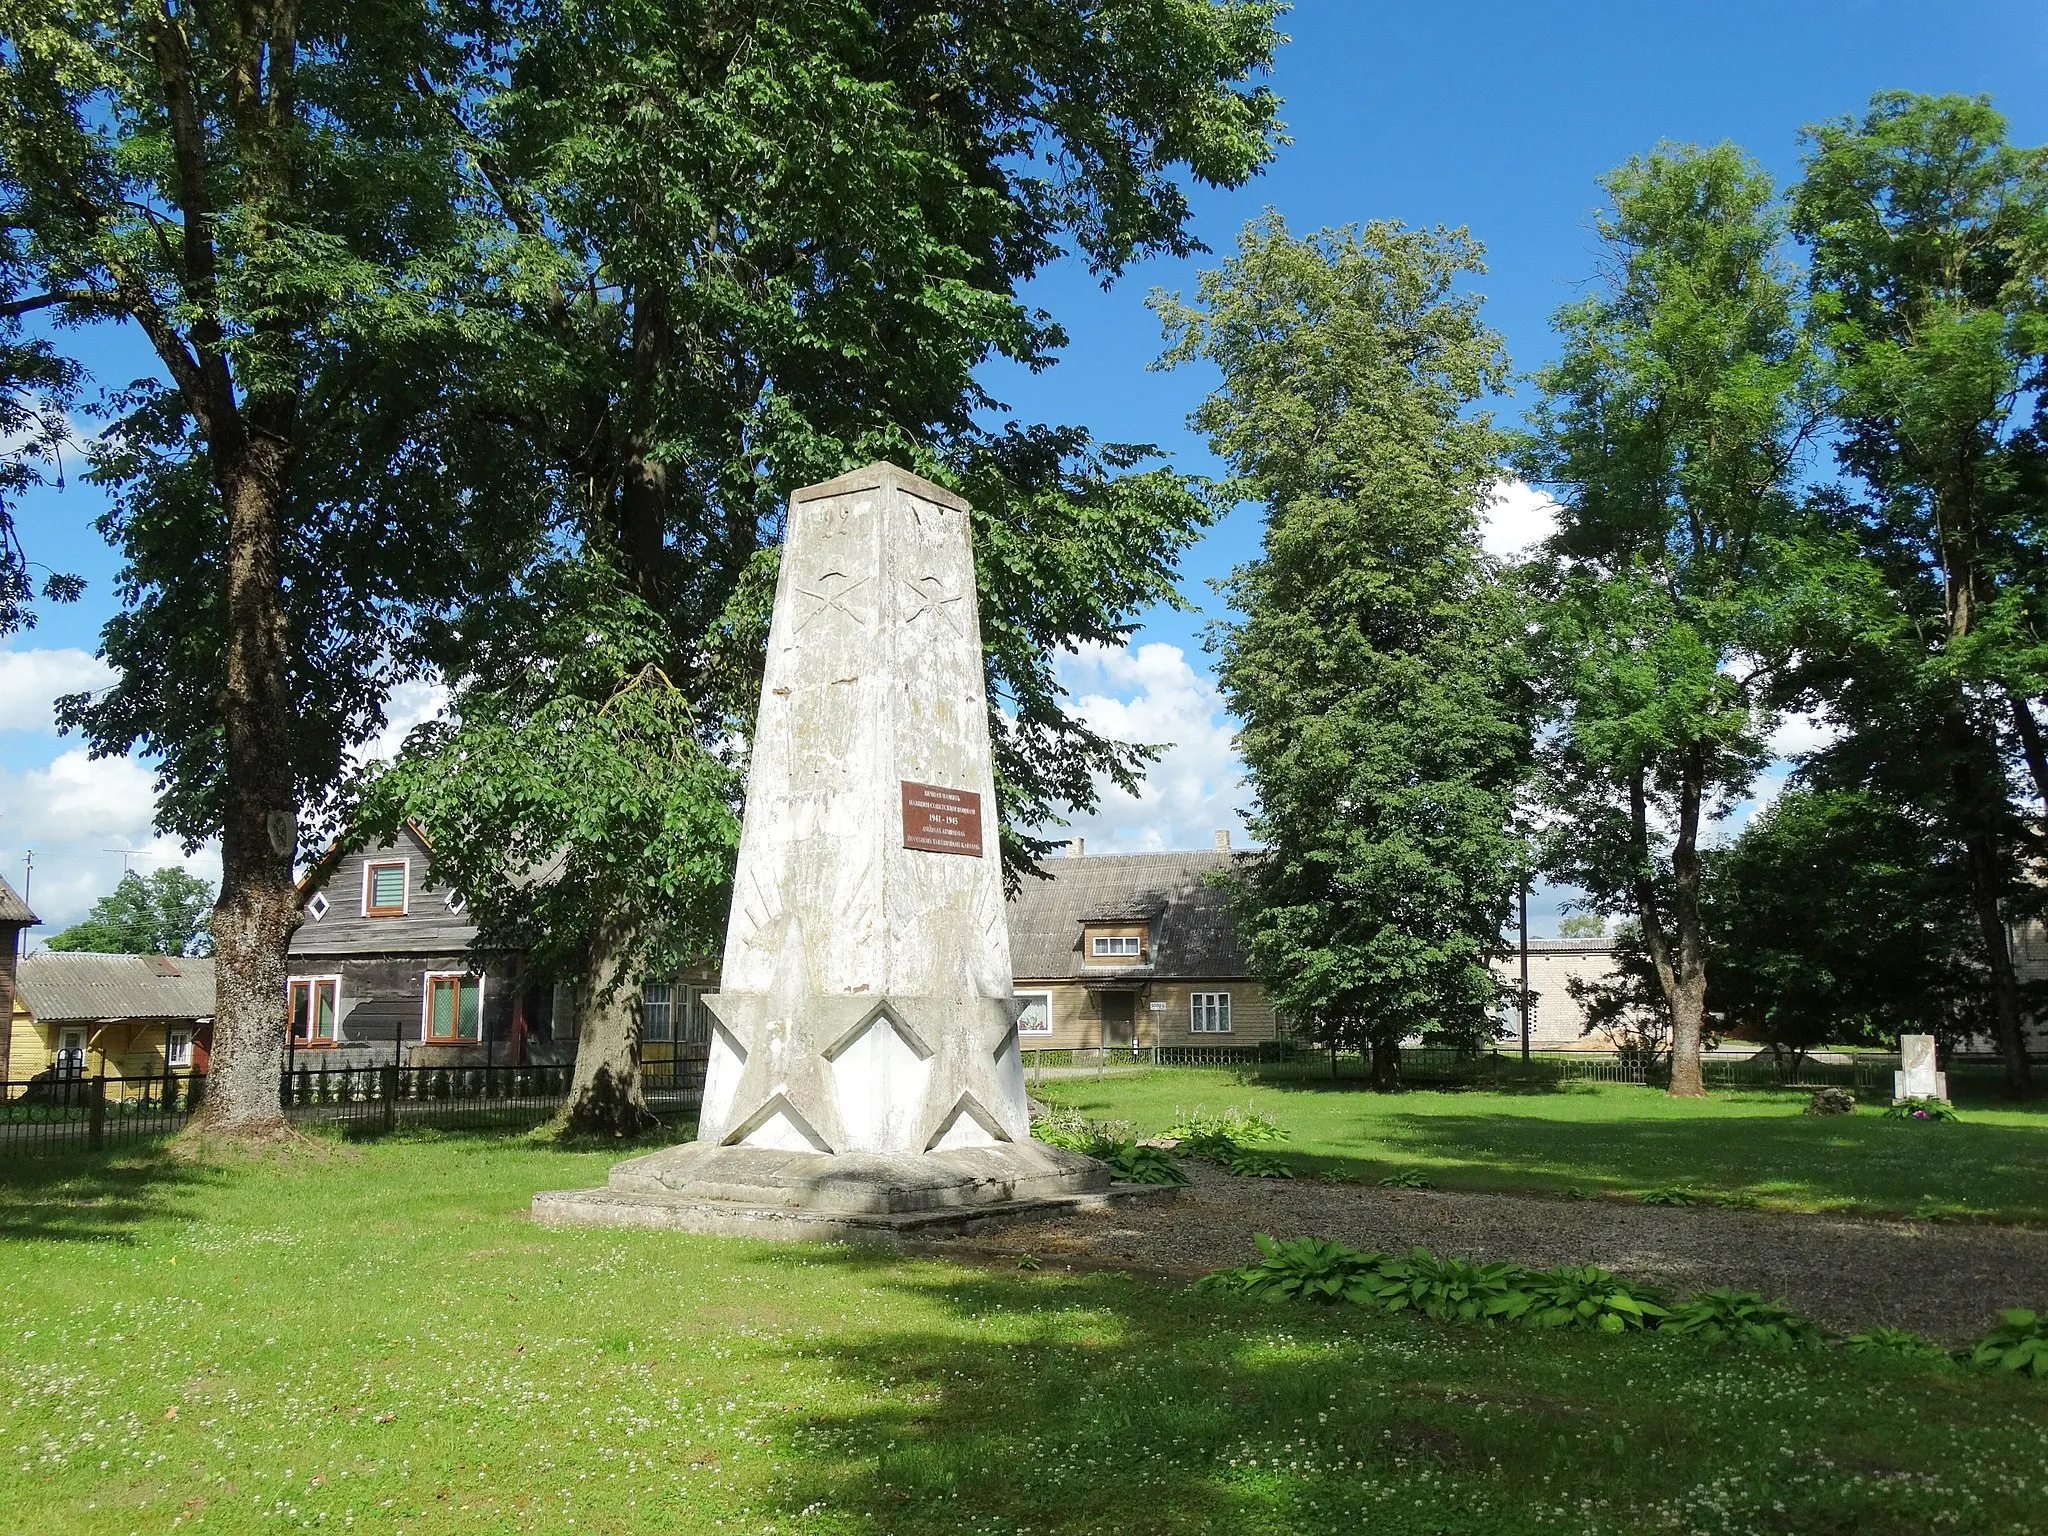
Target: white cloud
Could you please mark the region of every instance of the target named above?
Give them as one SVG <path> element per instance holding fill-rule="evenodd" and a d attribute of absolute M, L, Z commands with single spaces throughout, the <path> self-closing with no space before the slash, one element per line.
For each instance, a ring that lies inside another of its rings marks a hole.
<path fill-rule="evenodd" d="M 79 648 L 45 648 L 21 650 L 0 650 L 0 730 L 55 734 L 54 700 L 62 694 L 107 688 L 116 681 L 116 673 L 104 662 Z"/>
<path fill-rule="evenodd" d="M 188 857 L 176 842 L 154 831 L 155 790 L 151 772 L 135 758 L 92 759 L 84 748 L 72 748 L 42 767 L 0 773 L 0 869 L 18 890 L 25 884 L 25 856 L 33 848 L 35 863 L 29 898 L 44 924 L 29 935 L 30 945 L 85 916 L 94 902 L 112 889 L 126 866 L 144 874 L 172 863 L 217 884 L 219 876 L 218 849 L 211 845 Z"/>
<path fill-rule="evenodd" d="M 1243 846 L 1243 768 L 1232 747 L 1233 729 L 1214 683 L 1190 664 L 1180 647 L 1152 642 L 1134 649 L 1088 646 L 1061 659 L 1059 677 L 1074 695 L 1070 708 L 1086 725 L 1116 740 L 1162 746 L 1166 749 L 1147 771 L 1136 796 L 1104 785 L 1098 810 L 1055 835 L 1084 837 L 1089 853 L 1162 851 L 1211 847 L 1214 831 L 1227 828 Z"/>
<path fill-rule="evenodd" d="M 1550 537 L 1556 530 L 1559 505 L 1545 493 L 1518 479 L 1498 483 L 1482 514 L 1481 539 L 1486 552 L 1503 558 L 1523 554 L 1533 545 Z"/>
<path fill-rule="evenodd" d="M 358 764 L 392 761 L 397 755 L 407 734 L 420 723 L 444 717 L 450 702 L 450 690 L 436 678 L 403 682 L 392 690 L 385 707 L 386 723 L 385 728 L 354 752 Z"/>
<path fill-rule="evenodd" d="M 1841 739 L 1844 730 L 1821 710 L 1785 715 L 1772 733 L 1767 744 L 1774 758 L 1781 760 L 1796 758 L 1828 746 Z"/>

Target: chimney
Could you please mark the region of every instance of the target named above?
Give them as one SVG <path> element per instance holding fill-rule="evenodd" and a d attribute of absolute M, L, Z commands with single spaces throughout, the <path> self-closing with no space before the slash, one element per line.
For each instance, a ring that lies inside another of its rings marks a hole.
<path fill-rule="evenodd" d="M 1077 837 L 1069 841 L 1067 845 L 1066 856 L 1070 858 L 1079 858 L 1085 856 L 1085 839 Z"/>
<path fill-rule="evenodd" d="M 1229 829 L 1216 829 L 1213 835 L 1213 846 L 1216 851 L 1229 851 L 1231 846 L 1231 833 Z"/>

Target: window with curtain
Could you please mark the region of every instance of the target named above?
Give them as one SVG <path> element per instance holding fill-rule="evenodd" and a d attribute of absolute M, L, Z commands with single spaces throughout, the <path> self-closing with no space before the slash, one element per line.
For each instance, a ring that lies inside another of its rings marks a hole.
<path fill-rule="evenodd" d="M 425 1021 L 424 1037 L 428 1043 L 457 1044 L 475 1043 L 481 1040 L 480 1015 L 482 978 L 476 976 L 453 973 L 439 973 L 426 976 Z"/>

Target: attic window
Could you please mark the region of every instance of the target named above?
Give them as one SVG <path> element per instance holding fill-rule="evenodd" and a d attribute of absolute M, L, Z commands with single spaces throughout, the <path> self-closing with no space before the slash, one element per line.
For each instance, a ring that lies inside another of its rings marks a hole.
<path fill-rule="evenodd" d="M 460 914 L 466 905 L 461 893 L 454 891 L 449 891 L 444 899 L 446 910 L 453 914 Z"/>
<path fill-rule="evenodd" d="M 316 892 L 306 904 L 306 910 L 308 914 L 314 921 L 318 921 L 324 917 L 329 909 L 329 904 L 324 894 Z"/>
<path fill-rule="evenodd" d="M 1097 936 L 1092 938 L 1092 955 L 1096 957 L 1138 957 L 1141 953 L 1141 939 L 1136 935 L 1113 936 Z"/>
<path fill-rule="evenodd" d="M 389 861 L 366 864 L 364 881 L 364 915 L 368 917 L 385 917 L 404 915 L 407 906 L 408 867 L 406 861 Z"/>

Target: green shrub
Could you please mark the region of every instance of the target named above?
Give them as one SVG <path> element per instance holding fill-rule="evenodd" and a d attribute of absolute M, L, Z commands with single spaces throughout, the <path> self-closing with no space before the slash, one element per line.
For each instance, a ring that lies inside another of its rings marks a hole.
<path fill-rule="evenodd" d="M 1582 1266 L 1565 1266 L 1528 1274 L 1521 1283 L 1532 1299 L 1523 1320 L 1536 1327 L 1585 1327 L 1613 1333 L 1652 1327 L 1670 1315 L 1665 1299 L 1656 1291 L 1625 1281 L 1605 1269 L 1590 1264 Z"/>
<path fill-rule="evenodd" d="M 1780 1303 L 1755 1293 L 1720 1288 L 1698 1293 L 1672 1309 L 1660 1324 L 1662 1331 L 1696 1337 L 1708 1342 L 1732 1342 L 1768 1348 L 1787 1349 L 1817 1345 L 1823 1340 L 1819 1328 Z"/>
<path fill-rule="evenodd" d="M 1895 1100 L 1884 1112 L 1886 1118 L 1903 1121 L 1944 1123 L 1957 1121 L 1960 1117 L 1952 1104 L 1944 1100 L 1927 1098 L 1904 1098 Z"/>
<path fill-rule="evenodd" d="M 1364 1252 L 1338 1242 L 1307 1237 L 1279 1241 L 1259 1233 L 1254 1236 L 1263 1256 L 1257 1264 L 1214 1271 L 1196 1283 L 1196 1289 L 1238 1294 L 1275 1303 L 1304 1300 L 1327 1304 L 1360 1299 L 1355 1290 L 1375 1279 L 1386 1255 Z"/>
<path fill-rule="evenodd" d="M 1287 1138 L 1287 1132 L 1266 1115 L 1255 1110 L 1240 1111 L 1233 1106 L 1213 1115 L 1198 1105 L 1192 1112 L 1177 1112 L 1179 1118 L 1162 1134 L 1186 1142 L 1220 1142 L 1242 1147 L 1266 1145 Z"/>
<path fill-rule="evenodd" d="M 1854 1354 L 1879 1355 L 1929 1362 L 1946 1362 L 1949 1358 L 1948 1352 L 1940 1345 L 1908 1330 L 1882 1326 L 1848 1336 L 1843 1345 Z"/>
<path fill-rule="evenodd" d="M 1714 1203 L 1722 1209 L 1739 1210 L 1751 1210 L 1760 1208 L 1763 1202 L 1757 1195 L 1745 1191 L 1725 1192 L 1715 1197 Z"/>
<path fill-rule="evenodd" d="M 1134 1139 L 1136 1130 L 1126 1121 L 1090 1121 L 1071 1109 L 1053 1107 L 1032 1123 L 1033 1137 L 1049 1144 L 1092 1157 L 1103 1158 L 1116 1147 Z"/>
<path fill-rule="evenodd" d="M 1641 1204 L 1655 1206 L 1688 1207 L 1699 1204 L 1698 1197 L 1690 1191 L 1679 1187 L 1660 1187 L 1648 1191 L 1641 1196 Z"/>
<path fill-rule="evenodd" d="M 1430 1189 L 1434 1187 L 1425 1175 L 1419 1170 L 1411 1168 L 1397 1171 L 1382 1177 L 1378 1182 L 1381 1187 L 1412 1189 Z"/>
<path fill-rule="evenodd" d="M 1439 1320 L 1467 1322 L 1518 1318 L 1527 1313 L 1534 1299 L 1524 1286 L 1529 1271 L 1513 1263 L 1483 1263 L 1455 1258 L 1441 1258 L 1418 1245 L 1403 1259 L 1389 1259 L 1379 1265 L 1373 1277 L 1360 1283 L 1364 1296 L 1353 1294 L 1354 1299 L 1388 1312 L 1411 1310 Z"/>
<path fill-rule="evenodd" d="M 1968 1363 L 1979 1368 L 2012 1372 L 2030 1376 L 2037 1380 L 2048 1380 L 2048 1318 L 2027 1309 L 2009 1309 L 2000 1311 L 2001 1324 L 1968 1347 L 1964 1356 Z"/>
<path fill-rule="evenodd" d="M 1124 1182 L 1152 1185 L 1184 1185 L 1189 1180 L 1170 1155 L 1160 1148 L 1141 1145 L 1132 1140 L 1098 1145 L 1084 1153 L 1105 1163 L 1116 1179 Z"/>

